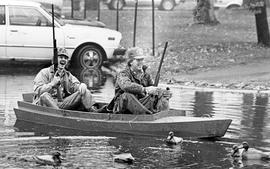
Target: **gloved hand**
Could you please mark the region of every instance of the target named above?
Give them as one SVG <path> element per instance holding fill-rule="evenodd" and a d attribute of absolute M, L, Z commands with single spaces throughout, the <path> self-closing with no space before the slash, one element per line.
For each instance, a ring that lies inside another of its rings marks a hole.
<path fill-rule="evenodd" d="M 53 78 L 53 80 L 51 82 L 52 87 L 57 87 L 60 83 L 60 76 L 55 75 Z"/>
<path fill-rule="evenodd" d="M 145 90 L 147 94 L 153 94 L 157 92 L 158 88 L 159 87 L 152 86 L 148 86 L 150 87 L 145 87 Z"/>
<path fill-rule="evenodd" d="M 85 83 L 81 83 L 79 87 L 79 90 L 80 94 L 83 94 L 81 95 L 85 94 L 85 93 L 87 89 L 87 85 Z"/>

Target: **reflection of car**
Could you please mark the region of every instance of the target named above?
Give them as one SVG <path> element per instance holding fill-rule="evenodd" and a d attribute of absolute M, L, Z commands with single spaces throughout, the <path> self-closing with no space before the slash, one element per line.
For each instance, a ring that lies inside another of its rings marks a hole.
<path fill-rule="evenodd" d="M 52 37 L 53 33 L 52 28 L 52 17 L 39 3 L 33 2 L 10 0 L 0 0 L 0 60 L 7 60 L 51 60 L 53 55 L 53 41 Z M 105 60 L 113 57 L 113 53 L 117 53 L 117 48 L 118 48 L 122 37 L 121 33 L 110 29 L 90 26 L 76 25 L 67 24 L 60 19 L 55 18 L 55 33 L 58 47 L 65 47 L 67 51 L 72 57 L 72 64 L 75 63 L 85 67 L 99 67 L 103 62 Z"/>
<path fill-rule="evenodd" d="M 108 5 L 109 9 L 117 9 L 117 4 L 119 1 L 118 8 L 119 9 L 123 9 L 124 6 L 135 6 L 135 4 L 136 0 L 105 0 L 104 3 Z M 154 0 L 155 6 L 156 7 L 161 10 L 167 10 L 165 11 L 173 10 L 175 6 L 179 4 L 180 2 L 180 0 Z M 138 6 L 150 6 L 150 8 L 152 4 L 152 0 L 138 0 Z"/>
<path fill-rule="evenodd" d="M 218 7 L 222 8 L 231 9 L 241 7 L 243 3 L 243 0 L 215 0 L 214 5 L 214 7 Z"/>
<path fill-rule="evenodd" d="M 103 87 L 106 80 L 106 76 L 108 76 L 100 69 L 102 68 L 92 68 L 88 69 L 82 68 L 71 68 L 70 70 L 72 74 L 76 77 L 82 82 L 86 84 L 88 88 L 89 89 L 93 91 L 94 90 L 98 90 L 102 88 Z"/>

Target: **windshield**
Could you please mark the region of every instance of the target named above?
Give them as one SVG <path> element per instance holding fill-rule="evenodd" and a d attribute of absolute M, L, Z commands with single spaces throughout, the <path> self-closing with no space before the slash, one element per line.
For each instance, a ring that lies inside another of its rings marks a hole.
<path fill-rule="evenodd" d="M 61 15 L 59 11 L 54 11 L 54 18 L 56 21 L 57 22 L 62 26 L 66 24 L 64 22 L 61 18 Z M 42 4 L 41 7 L 43 9 L 52 16 L 51 4 L 47 5 Z"/>

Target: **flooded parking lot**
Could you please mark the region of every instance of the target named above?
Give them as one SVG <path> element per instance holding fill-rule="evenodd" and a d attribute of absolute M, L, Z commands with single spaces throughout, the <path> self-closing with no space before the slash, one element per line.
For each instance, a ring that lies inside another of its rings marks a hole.
<path fill-rule="evenodd" d="M 32 92 L 32 81 L 38 69 L 21 68 L 17 70 L 2 70 L 0 77 L 0 141 L 1 147 L 0 164 L 0 168 L 47 168 L 33 163 L 20 160 L 21 156 L 25 157 L 49 153 L 54 151 L 58 151 L 62 153 L 65 159 L 60 167 L 67 168 L 240 168 L 244 166 L 247 168 L 269 168 L 270 163 L 262 161 L 243 162 L 242 164 L 236 163 L 230 158 L 230 153 L 232 145 L 244 141 L 248 141 L 251 147 L 270 152 L 269 99 L 268 95 L 263 95 L 243 93 L 231 93 L 204 91 L 197 91 L 190 89 L 182 89 L 176 86 L 169 86 L 173 93 L 173 96 L 170 103 L 172 108 L 187 110 L 186 115 L 200 117 L 206 114 L 215 117 L 220 117 L 231 118 L 233 121 L 224 137 L 218 140 L 194 140 L 186 139 L 182 146 L 168 146 L 163 143 L 164 138 L 156 137 L 147 137 L 116 135 L 109 137 L 107 133 L 99 133 L 99 136 L 91 136 L 91 133 L 86 133 L 53 127 L 38 125 L 17 121 L 14 113 L 13 108 L 17 106 L 17 101 L 22 99 L 21 93 Z M 109 102 L 114 95 L 113 76 L 105 67 L 101 69 L 91 69 L 72 70 L 73 74 L 77 76 L 80 80 L 86 83 L 93 92 L 96 100 L 101 101 Z M 113 163 L 113 153 L 129 152 L 136 158 L 135 163 L 133 165 Z M 163 84 L 162 87 L 168 86 Z"/>

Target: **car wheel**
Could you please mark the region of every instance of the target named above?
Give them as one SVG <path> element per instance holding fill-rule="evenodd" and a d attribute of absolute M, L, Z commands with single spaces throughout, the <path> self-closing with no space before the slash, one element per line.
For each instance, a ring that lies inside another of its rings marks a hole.
<path fill-rule="evenodd" d="M 124 0 L 116 0 L 112 0 L 110 4 L 109 5 L 109 9 L 116 10 L 117 8 L 117 2 L 119 1 L 119 4 L 118 9 L 121 10 L 123 9 L 124 5 Z"/>
<path fill-rule="evenodd" d="M 103 62 L 103 60 L 102 51 L 97 46 L 93 45 L 86 45 L 79 50 L 78 54 L 78 58 L 80 65 L 81 66 L 85 68 L 97 68 L 101 66 Z"/>
<path fill-rule="evenodd" d="M 172 0 L 164 0 L 161 2 L 160 9 L 163 10 L 169 11 L 174 9 L 175 5 L 174 1 Z"/>

